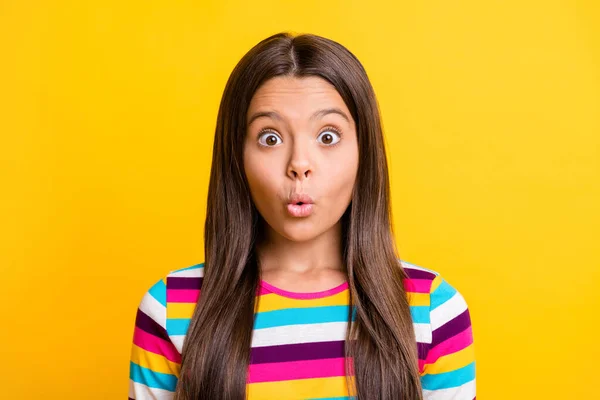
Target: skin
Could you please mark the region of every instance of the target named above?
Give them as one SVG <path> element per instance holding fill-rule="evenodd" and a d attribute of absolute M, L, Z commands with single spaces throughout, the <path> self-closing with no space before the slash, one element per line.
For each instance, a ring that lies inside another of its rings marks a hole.
<path fill-rule="evenodd" d="M 355 122 L 340 95 L 330 83 L 319 77 L 276 77 L 265 82 L 254 94 L 247 115 L 247 130 L 244 145 L 244 166 L 253 202 L 266 222 L 266 242 L 257 247 L 263 280 L 282 289 L 294 292 L 315 292 L 330 289 L 347 280 L 342 258 L 340 219 L 350 203 L 358 169 L 358 147 Z M 305 217 L 294 217 L 288 214 L 287 207 L 289 196 L 295 192 L 309 194 L 314 202 L 312 215 Z M 311 118 L 316 111 L 338 109 L 345 117 L 337 113 L 320 114 Z M 252 117 L 261 112 L 273 112 L 277 115 Z M 259 133 L 263 128 L 269 128 L 267 132 Z M 336 128 L 340 135 L 328 127 Z"/>

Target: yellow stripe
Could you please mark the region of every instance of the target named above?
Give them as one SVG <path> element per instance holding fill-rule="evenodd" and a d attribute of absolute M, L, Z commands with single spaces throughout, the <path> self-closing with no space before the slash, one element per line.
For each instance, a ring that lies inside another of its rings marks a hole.
<path fill-rule="evenodd" d="M 412 306 L 429 306 L 430 304 L 430 297 L 429 293 L 419 293 L 407 292 L 407 296 L 409 301 L 409 305 Z"/>
<path fill-rule="evenodd" d="M 264 312 L 284 309 L 289 308 L 303 308 L 325 306 L 349 305 L 349 291 L 346 290 L 337 294 L 323 298 L 311 299 L 294 299 L 280 296 L 276 294 L 272 293 L 260 296 L 258 308 L 257 312 Z M 171 319 L 178 318 L 191 318 L 197 303 L 175 303 L 169 302 L 167 305 L 167 317 Z M 407 295 L 409 300 L 409 304 L 413 306 L 430 306 L 429 293 L 416 293 L 408 292 Z"/>
<path fill-rule="evenodd" d="M 248 400 L 279 400 L 284 399 L 289 400 L 313 398 L 341 397 L 348 396 L 345 376 L 339 377 L 315 378 L 307 379 L 289 380 L 273 382 L 250 383 L 247 387 L 248 396 Z"/>
<path fill-rule="evenodd" d="M 349 304 L 349 292 L 347 289 L 334 295 L 323 298 L 311 299 L 294 299 L 280 296 L 273 293 L 262 295 L 259 301 L 258 312 L 262 312 L 278 310 L 288 308 L 303 308 L 324 306 L 347 305 Z"/>
<path fill-rule="evenodd" d="M 475 360 L 474 347 L 472 343 L 469 346 L 457 352 L 442 356 L 433 364 L 425 364 L 424 373 L 429 374 L 438 374 L 453 371 L 472 363 Z"/>
<path fill-rule="evenodd" d="M 440 285 L 441 284 L 443 280 L 441 276 L 442 275 L 437 275 L 432 282 L 430 290 L 430 293 L 434 292 Z"/>
<path fill-rule="evenodd" d="M 131 356 L 131 360 L 136 364 L 156 372 L 175 375 L 179 378 L 180 364 L 175 363 L 158 354 L 147 351 L 132 343 Z"/>
<path fill-rule="evenodd" d="M 171 319 L 180 318 L 189 319 L 192 317 L 196 304 L 197 303 L 173 303 L 169 302 L 167 305 L 167 318 Z"/>

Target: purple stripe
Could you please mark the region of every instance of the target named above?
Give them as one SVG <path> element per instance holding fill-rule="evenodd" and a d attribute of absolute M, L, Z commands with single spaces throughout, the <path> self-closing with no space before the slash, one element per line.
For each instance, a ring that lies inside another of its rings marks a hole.
<path fill-rule="evenodd" d="M 317 342 L 296 344 L 256 347 L 251 349 L 250 364 L 256 364 L 291 361 L 308 360 L 331 358 L 339 358 L 344 357 L 345 341 L 330 341 L 328 342 Z"/>
<path fill-rule="evenodd" d="M 201 289 L 203 277 L 167 277 L 167 289 Z"/>
<path fill-rule="evenodd" d="M 428 343 L 425 343 L 417 342 L 418 358 L 422 360 L 425 360 L 427 356 L 428 351 L 430 346 Z"/>
<path fill-rule="evenodd" d="M 166 330 L 150 317 L 138 308 L 136 317 L 135 326 L 150 334 L 165 340 L 169 342 L 170 340 L 166 331 Z"/>
<path fill-rule="evenodd" d="M 436 276 L 435 274 L 425 271 L 409 268 L 411 267 L 404 267 L 404 270 L 409 278 L 412 279 L 428 279 L 433 280 Z"/>
<path fill-rule="evenodd" d="M 438 328 L 432 332 L 432 339 L 431 348 L 442 342 L 462 332 L 470 326 L 471 326 L 470 314 L 468 308 L 465 311 L 442 326 Z"/>

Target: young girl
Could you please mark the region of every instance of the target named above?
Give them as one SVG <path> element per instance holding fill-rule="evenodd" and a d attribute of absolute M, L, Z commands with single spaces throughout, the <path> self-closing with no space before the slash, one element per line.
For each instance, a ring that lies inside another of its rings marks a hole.
<path fill-rule="evenodd" d="M 137 312 L 131 355 L 129 399 L 276 400 L 286 399 L 443 400 L 470 400 L 475 398 L 475 359 L 469 310 L 463 296 L 436 272 L 398 259 L 391 227 L 390 195 L 384 139 L 375 94 L 360 61 L 342 45 L 317 35 L 292 36 L 281 32 L 260 42 L 241 59 L 229 78 L 219 108 L 214 143 L 205 228 L 205 262 L 170 271 L 144 294 Z"/>

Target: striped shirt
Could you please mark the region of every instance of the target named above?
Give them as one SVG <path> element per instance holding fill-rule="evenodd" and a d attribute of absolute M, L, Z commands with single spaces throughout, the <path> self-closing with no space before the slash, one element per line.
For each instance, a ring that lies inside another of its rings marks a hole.
<path fill-rule="evenodd" d="M 287 292 L 262 281 L 256 296 L 260 296 L 255 318 L 247 380 L 247 400 L 312 399 L 344 400 L 351 399 L 347 392 L 344 364 L 344 341 L 348 324 L 349 291 L 347 282 L 327 291 L 308 293 Z M 463 296 L 435 271 L 401 261 L 408 278 L 404 280 L 414 328 L 419 359 L 419 368 L 424 400 L 475 400 L 475 358 L 470 314 Z M 173 399 L 180 371 L 182 346 L 200 293 L 204 269 L 204 263 L 170 272 L 147 291 L 140 302 L 136 315 L 130 361 L 129 399 Z"/>

